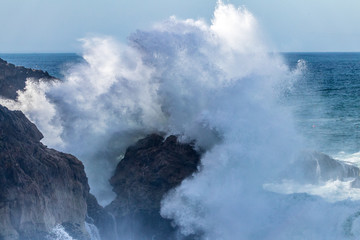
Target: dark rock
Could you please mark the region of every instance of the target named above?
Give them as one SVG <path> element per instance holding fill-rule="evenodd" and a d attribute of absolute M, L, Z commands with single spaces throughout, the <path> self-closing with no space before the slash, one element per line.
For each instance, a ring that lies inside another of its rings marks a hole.
<path fill-rule="evenodd" d="M 200 158 L 199 154 L 188 144 L 179 143 L 176 136 L 170 136 L 165 139 L 158 135 L 154 134 L 138 141 L 135 145 L 128 148 L 124 157 L 117 166 L 115 173 L 110 182 L 117 197 L 106 209 L 115 216 L 117 223 L 118 234 L 129 239 L 136 237 L 140 239 L 174 239 L 174 230 L 169 220 L 163 219 L 160 215 L 160 203 L 165 193 L 177 186 L 186 178 L 192 175 L 197 169 Z"/>
<path fill-rule="evenodd" d="M 0 239 L 8 240 L 13 239 L 42 239 L 54 226 L 61 224 L 68 229 L 73 229 L 81 239 L 89 239 L 84 223 L 87 212 L 87 199 L 89 192 L 89 188 L 83 164 L 71 155 L 62 153 L 48 148 L 39 142 L 43 135 L 36 128 L 20 111 L 10 111 L 4 107 L 0 106 Z"/>
<path fill-rule="evenodd" d="M 116 235 L 116 230 L 115 222 L 113 218 L 103 207 L 99 205 L 95 197 L 91 194 L 89 194 L 87 198 L 87 217 L 86 221 L 89 223 L 93 224 L 98 228 L 100 235 L 103 240 L 117 240 Z"/>
<path fill-rule="evenodd" d="M 0 96 L 11 99 L 16 99 L 17 95 L 16 91 L 24 89 L 26 80 L 27 78 L 31 78 L 35 81 L 39 81 L 41 79 L 49 81 L 50 80 L 55 80 L 55 78 L 51 76 L 46 72 L 40 70 L 36 70 L 27 68 L 20 66 L 16 66 L 12 64 L 7 62 L 0 58 Z"/>

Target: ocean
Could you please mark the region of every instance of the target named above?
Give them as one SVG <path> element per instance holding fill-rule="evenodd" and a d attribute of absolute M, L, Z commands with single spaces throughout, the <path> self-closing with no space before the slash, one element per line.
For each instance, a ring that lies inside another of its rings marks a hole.
<path fill-rule="evenodd" d="M 280 53 L 284 61 L 290 69 L 295 69 L 301 60 L 304 64 L 304 70 L 300 76 L 282 100 L 282 104 L 290 109 L 295 119 L 298 132 L 305 137 L 308 143 L 308 148 L 328 154 L 334 157 L 347 159 L 360 151 L 360 53 L 297 53 Z M 47 54 L 0 54 L 0 58 L 16 65 L 46 71 L 51 75 L 61 79 L 63 78 L 65 73 L 73 66 L 84 61 L 80 55 L 73 53 L 49 53 Z"/>
<path fill-rule="evenodd" d="M 43 133 L 42 143 L 54 149 L 72 154 L 83 161 L 91 192 L 103 207 L 108 205 L 115 197 L 109 181 L 117 164 L 123 157 L 128 147 L 147 135 L 154 132 L 177 136 L 181 142 L 190 143 L 202 152 L 199 170 L 165 195 L 161 199 L 159 214 L 177 227 L 180 239 L 193 236 L 208 240 L 259 239 L 267 240 L 312 239 L 358 239 L 360 235 L 360 177 L 355 174 L 359 171 L 354 165 L 360 166 L 360 100 L 360 53 L 272 53 L 262 36 L 255 17 L 248 10 L 218 1 L 211 24 L 203 20 L 183 20 L 173 17 L 149 29 L 136 31 L 129 36 L 126 43 L 120 43 L 111 37 L 91 37 L 83 39 L 83 57 L 73 54 L 0 54 L 2 58 L 17 65 L 41 69 L 64 80 L 50 83 L 27 81 L 26 90 L 18 92 L 19 96 L 16 101 L 0 99 L 0 103 L 12 110 L 21 110 Z M 131 231 L 131 240 L 150 239 L 125 220 L 123 229 Z M 63 236 L 66 232 L 60 225 L 53 230 Z M 336 161 L 326 155 L 342 160 Z M 117 232 L 120 237 L 124 232 Z"/>
<path fill-rule="evenodd" d="M 51 75 L 57 78 L 63 78 L 66 70 L 68 70 L 73 65 L 82 61 L 83 61 L 82 57 L 74 53 L 38 53 L 18 54 L 20 53 L 14 54 L 0 54 L 0 58 L 1 58 L 15 65 L 35 69 L 39 69 L 47 72 Z"/>
<path fill-rule="evenodd" d="M 311 143 L 314 149 L 334 156 L 338 156 L 342 153 L 357 153 L 360 149 L 360 103 L 359 99 L 360 95 L 360 53 L 285 53 L 284 58 L 290 67 L 294 67 L 298 60 L 305 60 L 306 68 L 303 75 L 295 84 L 293 91 L 289 94 L 287 99 L 289 106 L 293 109 L 293 113 L 296 120 L 298 129 Z"/>
<path fill-rule="evenodd" d="M 353 178 L 321 180 L 321 173 L 328 171 L 317 166 L 318 182 L 312 182 L 307 179 L 297 182 L 297 178 L 282 178 L 283 170 L 288 168 L 295 154 L 303 150 L 317 151 L 359 166 L 360 128 L 359 94 L 360 88 L 360 53 L 290 53 L 249 55 L 235 52 L 232 59 L 220 49 L 214 54 L 213 46 L 196 41 L 189 35 L 177 42 L 167 41 L 159 46 L 157 42 L 167 37 L 156 32 L 150 37 L 143 33 L 133 36 L 133 41 L 140 45 L 129 51 L 116 52 L 113 43 L 105 40 L 94 43 L 83 57 L 76 54 L 0 54 L 1 58 L 14 64 L 46 71 L 64 81 L 52 85 L 28 83 L 26 92 L 22 92 L 18 101 L 2 101 L 8 108 L 22 110 L 29 119 L 36 124 L 44 136 L 43 143 L 60 151 L 71 153 L 83 161 L 91 190 L 101 205 L 105 206 L 115 198 L 108 181 L 127 147 L 136 140 L 154 131 L 158 131 L 182 135 L 181 140 L 185 142 L 196 139 L 196 146 L 203 150 L 201 170 L 166 196 L 161 203 L 161 216 L 171 219 L 184 236 L 199 233 L 206 239 L 351 239 L 360 234 L 360 226 L 358 216 L 360 189 L 352 187 Z M 61 226 L 57 224 L 52 231 L 56 239 L 71 239 Z M 206 57 L 194 47 L 194 42 L 204 44 Z M 174 53 L 182 43 L 190 51 L 180 50 L 181 54 Z M 95 234 L 91 239 L 99 239 Z"/>

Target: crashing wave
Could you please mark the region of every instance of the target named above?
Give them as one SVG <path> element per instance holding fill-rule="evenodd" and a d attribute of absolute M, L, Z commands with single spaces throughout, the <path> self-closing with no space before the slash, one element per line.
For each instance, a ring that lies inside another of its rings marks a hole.
<path fill-rule="evenodd" d="M 334 204 L 306 194 L 283 195 L 264 190 L 263 185 L 269 182 L 281 180 L 281 175 L 298 154 L 304 146 L 303 140 L 297 135 L 290 112 L 279 105 L 278 96 L 279 87 L 302 71 L 305 65 L 299 62 L 299 71 L 290 71 L 277 54 L 271 54 L 263 41 L 255 17 L 246 9 L 218 2 L 211 25 L 201 20 L 181 20 L 171 18 L 148 31 L 138 31 L 131 35 L 127 45 L 118 44 L 113 38 L 83 39 L 85 64 L 80 64 L 70 70 L 63 82 L 44 87 L 28 82 L 26 90 L 20 92 L 16 102 L 0 102 L 12 108 L 21 110 L 36 123 L 45 135 L 44 143 L 75 155 L 84 162 L 92 191 L 103 205 L 107 204 L 113 197 L 108 181 L 113 170 L 124 154 L 126 147 L 150 133 L 159 132 L 176 135 L 184 142 L 194 141 L 197 148 L 202 150 L 201 170 L 191 178 L 186 180 L 163 199 L 161 213 L 163 217 L 171 219 L 183 235 L 195 234 L 204 239 L 337 239 L 346 237 L 341 226 L 357 207 L 355 203 Z"/>

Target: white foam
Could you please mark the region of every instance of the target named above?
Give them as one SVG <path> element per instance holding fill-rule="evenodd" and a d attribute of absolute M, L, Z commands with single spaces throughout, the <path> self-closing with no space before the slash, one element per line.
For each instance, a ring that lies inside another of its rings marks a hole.
<path fill-rule="evenodd" d="M 90 237 L 90 240 L 101 240 L 100 234 L 96 226 L 93 224 L 86 222 L 85 221 L 85 226 L 86 230 L 88 233 Z"/>
<path fill-rule="evenodd" d="M 51 231 L 49 235 L 47 236 L 47 240 L 75 240 L 67 233 L 62 225 L 56 225 Z"/>
<path fill-rule="evenodd" d="M 352 188 L 351 184 L 355 179 L 348 179 L 344 181 L 337 180 L 333 180 L 316 184 L 301 184 L 291 180 L 284 180 L 278 184 L 272 183 L 268 183 L 263 185 L 264 189 L 275 192 L 283 194 L 304 193 L 311 195 L 319 196 L 325 199 L 330 202 L 335 202 L 347 200 L 356 201 L 360 200 L 360 189 L 356 188 Z"/>
<path fill-rule="evenodd" d="M 339 153 L 334 155 L 334 158 L 339 159 L 342 161 L 353 164 L 354 165 L 358 167 L 360 167 L 360 152 L 353 153 L 339 152 Z"/>
<path fill-rule="evenodd" d="M 46 96 L 41 100 L 49 111 L 38 111 L 35 103 L 33 108 L 21 107 L 26 102 L 18 99 L 17 103 L 1 102 L 6 105 L 21 109 L 43 130 L 50 129 L 43 140 L 50 145 L 74 154 L 84 162 L 92 191 L 103 205 L 111 201 L 113 196 L 108 181 L 127 146 L 149 133 L 160 132 L 179 135 L 182 141 L 196 140 L 196 145 L 206 151 L 201 160 L 201 170 L 167 195 L 162 202 L 161 215 L 174 221 L 184 235 L 201 232 L 203 239 L 337 239 L 344 235 L 342 225 L 356 209 L 352 203 L 338 205 L 307 195 L 302 197 L 271 193 L 263 189 L 263 184 L 280 180 L 279 175 L 302 147 L 302 141 L 297 135 L 291 115 L 278 104 L 279 86 L 285 87 L 304 70 L 304 64 L 299 63 L 298 69 L 290 71 L 277 54 L 269 54 L 266 45 L 262 40 L 255 17 L 247 10 L 218 2 L 211 25 L 201 20 L 179 20 L 173 17 L 148 31 L 138 31 L 129 37 L 129 45 L 121 45 L 111 38 L 100 38 L 84 39 L 84 58 L 86 62 L 75 67 L 67 74 L 63 83 L 46 87 L 41 92 L 27 89 L 19 95 L 34 103 L 33 95 Z M 321 195 L 327 188 L 330 196 L 348 183 L 334 183 L 341 187 L 335 188 L 329 182 L 329 186 L 306 188 L 310 194 Z M 358 199 L 345 190 L 344 195 L 353 200 Z M 55 137 L 61 139 L 61 145 L 50 141 Z M 287 186 L 271 187 L 279 192 Z M 43 114 L 51 116 L 47 117 L 36 116 Z"/>

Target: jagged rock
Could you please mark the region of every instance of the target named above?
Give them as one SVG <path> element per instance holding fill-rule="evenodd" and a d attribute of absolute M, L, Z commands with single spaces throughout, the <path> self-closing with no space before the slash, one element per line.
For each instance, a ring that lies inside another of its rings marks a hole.
<path fill-rule="evenodd" d="M 0 58 L 0 96 L 11 99 L 16 99 L 17 95 L 16 91 L 19 90 L 24 89 L 26 80 L 27 78 L 31 78 L 36 81 L 39 81 L 39 79 L 48 80 L 55 80 L 55 78 L 51 76 L 46 72 L 40 70 L 36 70 L 27 68 L 20 66 L 16 66 L 12 64 L 7 62 Z"/>
<path fill-rule="evenodd" d="M 289 178 L 298 180 L 304 182 L 316 183 L 320 181 L 337 180 L 335 179 L 342 180 L 346 178 L 354 178 L 359 177 L 359 168 L 353 165 L 332 158 L 324 153 L 314 152 L 303 152 L 298 158 L 296 162 L 292 164 L 287 173 Z"/>
<path fill-rule="evenodd" d="M 19 111 L 11 111 L 0 105 L 0 239 L 4 240 L 21 239 L 44 239 L 47 233 L 55 226 L 59 224 L 77 231 L 78 239 L 88 239 L 89 237 L 85 229 L 84 222 L 87 212 L 87 205 L 86 201 L 89 193 L 89 188 L 83 164 L 73 156 L 50 149 L 40 143 L 42 135 L 34 125 Z"/>
<path fill-rule="evenodd" d="M 135 145 L 128 148 L 124 157 L 117 166 L 115 173 L 110 182 L 117 197 L 106 209 L 114 215 L 117 221 L 117 227 L 119 235 L 125 236 L 129 239 L 136 237 L 139 239 L 174 239 L 174 230 L 169 220 L 163 219 L 160 215 L 160 202 L 166 192 L 180 184 L 182 180 L 192 175 L 197 169 L 200 157 L 191 145 L 179 143 L 176 136 L 170 136 L 165 139 L 158 135 L 154 134 L 138 141 Z"/>
<path fill-rule="evenodd" d="M 86 221 L 93 224 L 98 228 L 100 235 L 103 240 L 118 240 L 116 237 L 116 232 L 115 234 L 116 229 L 115 222 L 113 218 L 103 207 L 99 205 L 95 197 L 91 194 L 89 194 L 87 198 L 87 217 Z"/>

